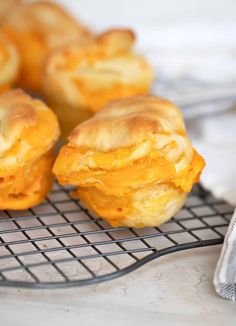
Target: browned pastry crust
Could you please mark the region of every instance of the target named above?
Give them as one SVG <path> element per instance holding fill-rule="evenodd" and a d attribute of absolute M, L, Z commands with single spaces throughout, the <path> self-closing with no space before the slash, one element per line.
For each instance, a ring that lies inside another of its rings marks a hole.
<path fill-rule="evenodd" d="M 192 146 L 187 136 L 181 112 L 174 104 L 167 100 L 152 96 L 139 96 L 128 98 L 110 103 L 90 119 L 77 126 L 72 132 L 69 138 L 69 143 L 62 148 L 54 166 L 53 170 L 61 184 L 72 184 L 79 188 L 74 192 L 74 196 L 82 201 L 99 215 L 115 226 L 123 225 L 133 227 L 156 226 L 171 218 L 183 205 L 186 195 L 197 181 L 205 163 L 203 159 Z"/>
<path fill-rule="evenodd" d="M 15 44 L 19 52 L 21 60 L 21 68 L 18 83 L 19 86 L 37 92 L 41 91 L 43 65 L 48 54 L 54 49 L 70 42 L 73 40 L 79 40 L 89 35 L 89 31 L 62 9 L 58 4 L 47 1 L 35 1 L 37 2 L 21 3 L 14 6 L 14 10 L 11 10 L 4 18 L 2 22 L 2 28 L 4 32 Z"/>
<path fill-rule="evenodd" d="M 72 43 L 53 53 L 48 59 L 45 70 L 44 83 L 45 93 L 51 105 L 55 110 L 58 116 L 63 128 L 71 131 L 76 125 L 84 119 L 85 111 L 95 112 L 100 110 L 100 108 L 112 100 L 134 95 L 148 93 L 154 74 L 153 70 L 144 58 L 134 52 L 133 48 L 135 40 L 135 36 L 133 32 L 129 30 L 115 29 L 106 32 L 94 38 L 89 39 L 82 43 Z"/>

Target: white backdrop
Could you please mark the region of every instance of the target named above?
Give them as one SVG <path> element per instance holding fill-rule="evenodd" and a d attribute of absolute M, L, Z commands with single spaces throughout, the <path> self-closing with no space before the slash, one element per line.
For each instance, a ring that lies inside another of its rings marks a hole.
<path fill-rule="evenodd" d="M 159 69 L 159 73 L 167 75 L 181 75 L 186 73 L 186 69 L 197 75 L 203 76 L 212 80 L 234 78 L 236 81 L 236 66 L 234 58 L 236 51 L 236 44 L 235 40 L 236 34 L 236 0 L 230 0 L 115 0 L 57 0 L 72 12 L 72 14 L 79 18 L 97 31 L 112 27 L 120 26 L 133 28 L 138 33 L 138 47 L 150 57 L 152 61 Z M 222 64 L 227 75 L 222 74 Z M 231 68 L 233 63 L 234 69 Z"/>

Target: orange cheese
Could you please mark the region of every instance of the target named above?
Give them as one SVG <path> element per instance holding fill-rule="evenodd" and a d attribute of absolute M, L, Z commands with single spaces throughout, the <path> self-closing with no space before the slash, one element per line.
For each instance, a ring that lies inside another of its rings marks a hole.
<path fill-rule="evenodd" d="M 190 192 L 192 188 L 193 184 L 198 182 L 200 174 L 205 166 L 205 162 L 203 158 L 198 154 L 196 150 L 193 150 L 193 156 L 191 164 L 177 175 L 175 179 L 174 178 L 174 182 L 177 187 L 181 187 L 182 190 L 186 192 Z"/>
<path fill-rule="evenodd" d="M 64 184 L 72 184 L 81 187 L 95 187 L 107 194 L 122 194 L 128 192 L 131 187 L 139 187 L 145 184 L 172 182 L 176 187 L 180 187 L 183 191 L 187 192 L 191 190 L 193 184 L 198 181 L 199 175 L 205 164 L 203 158 L 194 150 L 191 164 L 184 169 L 177 173 L 173 164 L 158 151 L 151 152 L 150 155 L 138 160 L 129 162 L 122 166 L 122 164 L 132 152 L 133 148 L 118 149 L 118 150 L 106 153 L 93 153 L 92 158 L 96 167 L 92 168 L 85 164 L 84 154 L 87 149 L 78 149 L 65 145 L 62 149 L 54 167 L 54 173 L 57 174 L 59 181 Z M 107 169 L 113 160 L 120 161 L 120 168 Z M 65 165 L 67 167 L 66 174 L 64 170 Z"/>
<path fill-rule="evenodd" d="M 2 176 L 0 179 L 0 205 L 1 209 L 11 209 L 14 205 L 14 209 L 25 209 L 41 202 L 50 189 L 52 185 L 53 181 L 53 177 L 51 173 L 51 169 L 54 161 L 54 157 L 51 153 L 47 153 L 41 158 L 37 161 L 27 166 L 18 169 L 14 175 L 6 177 Z"/>
<path fill-rule="evenodd" d="M 88 87 L 85 82 L 78 79 L 74 79 L 74 82 L 78 87 L 86 105 L 91 111 L 96 112 L 98 111 L 105 105 L 110 101 L 136 95 L 147 94 L 149 91 L 149 85 L 145 84 L 141 84 L 135 85 L 133 84 L 131 85 L 123 83 L 110 81 L 106 87 L 102 86 L 97 88 Z"/>

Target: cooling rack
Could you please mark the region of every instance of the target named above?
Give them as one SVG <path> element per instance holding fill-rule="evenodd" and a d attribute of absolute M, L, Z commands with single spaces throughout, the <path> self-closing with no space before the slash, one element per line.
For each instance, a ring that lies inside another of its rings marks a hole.
<path fill-rule="evenodd" d="M 138 229 L 130 228 L 113 228 L 100 218 L 83 207 L 81 203 L 70 196 L 70 188 L 65 188 L 56 184 L 43 204 L 25 211 L 2 211 L 0 217 L 0 285 L 5 286 L 36 288 L 53 288 L 78 286 L 101 282 L 115 278 L 131 272 L 149 261 L 167 254 L 187 249 L 220 244 L 223 240 L 225 232 L 234 209 L 221 200 L 216 199 L 199 185 L 195 187 L 188 197 L 186 204 L 180 212 L 168 222 L 159 227 Z"/>

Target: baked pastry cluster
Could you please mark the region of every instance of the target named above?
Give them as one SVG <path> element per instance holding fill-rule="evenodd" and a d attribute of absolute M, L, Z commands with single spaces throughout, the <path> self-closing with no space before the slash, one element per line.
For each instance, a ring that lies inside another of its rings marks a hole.
<path fill-rule="evenodd" d="M 19 56 L 17 51 L 13 43 L 6 37 L 0 31 L 0 94 L 10 89 L 14 84 L 18 76 L 20 62 L 19 61 Z"/>
<path fill-rule="evenodd" d="M 114 226 L 142 227 L 159 225 L 173 216 L 183 205 L 187 194 L 198 180 L 205 163 L 203 159 L 192 146 L 188 138 L 180 111 L 174 104 L 164 99 L 148 95 L 154 76 L 154 71 L 145 58 L 134 51 L 135 36 L 132 31 L 123 29 L 111 29 L 99 35 L 95 35 L 68 14 L 58 5 L 49 1 L 0 0 L 0 209 L 27 209 L 43 201 L 53 182 L 53 171 L 61 184 L 77 186 L 72 195 Z M 54 157 L 53 148 L 59 136 L 59 125 L 57 116 L 62 127 L 64 137 L 70 133 L 68 144 L 62 147 L 53 168 Z M 6 91 L 16 85 L 43 96 L 55 112 L 56 115 L 41 101 L 32 98 L 20 90 Z"/>
<path fill-rule="evenodd" d="M 108 30 L 100 35 L 96 35 L 69 14 L 60 5 L 50 1 L 0 0 L 0 31 L 12 44 L 15 48 L 15 53 L 18 57 L 18 68 L 14 80 L 16 86 L 32 92 L 43 97 L 49 105 L 57 113 L 62 130 L 63 139 L 79 123 L 89 118 L 111 100 L 142 94 L 149 93 L 150 87 L 154 77 L 154 71 L 145 59 L 134 51 L 135 35 L 131 30 L 114 29 Z"/>
<path fill-rule="evenodd" d="M 43 102 L 33 99 L 22 91 L 18 90 L 13 90 L 0 96 L 0 209 L 26 209 L 41 202 L 50 189 L 53 182 L 52 167 L 54 159 L 54 155 L 52 149 L 59 136 L 59 125 L 55 115 Z"/>
<path fill-rule="evenodd" d="M 172 103 L 167 100 L 152 96 L 137 96 L 115 101 L 109 104 L 91 118 L 77 126 L 69 136 L 69 143 L 63 146 L 56 160 L 53 170 L 61 184 L 72 184 L 79 188 L 73 193 L 74 197 L 79 199 L 87 206 L 114 226 L 142 227 L 149 226 L 156 226 L 164 222 L 174 215 L 183 205 L 186 195 L 197 181 L 205 163 L 203 159 L 192 146 L 187 136 L 184 124 L 180 110 Z"/>
<path fill-rule="evenodd" d="M 40 1 L 32 2 L 14 1 L 14 9 L 8 11 L 6 6 L 4 7 L 7 11 L 1 20 L 1 28 L 4 32 L 14 43 L 18 49 L 21 61 L 21 66 L 18 83 L 19 86 L 32 91 L 40 93 L 42 88 L 42 74 L 44 67 L 44 63 L 48 54 L 56 48 L 75 40 L 79 41 L 81 38 L 86 37 L 89 33 L 87 29 L 74 19 L 67 13 L 60 6 L 49 1 Z M 3 6 L 2 2 L 8 2 L 9 0 L 1 0 L 0 7 Z"/>
<path fill-rule="evenodd" d="M 112 100 L 140 94 L 144 94 L 149 93 L 150 86 L 154 76 L 154 71 L 143 57 L 135 53 L 133 48 L 135 40 L 135 36 L 132 31 L 119 29 L 114 29 L 106 32 L 96 37 L 90 39 L 86 39 L 83 43 L 72 43 L 52 53 L 49 57 L 46 64 L 44 76 L 44 90 L 51 107 L 54 109 L 58 116 L 65 134 L 67 134 L 79 123 L 98 111 L 106 104 Z"/>

